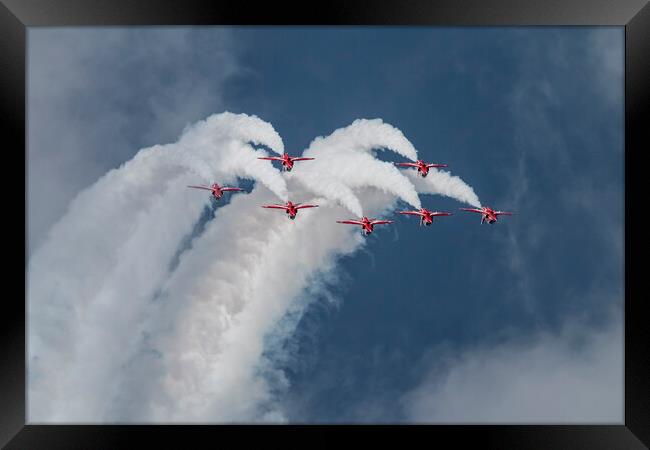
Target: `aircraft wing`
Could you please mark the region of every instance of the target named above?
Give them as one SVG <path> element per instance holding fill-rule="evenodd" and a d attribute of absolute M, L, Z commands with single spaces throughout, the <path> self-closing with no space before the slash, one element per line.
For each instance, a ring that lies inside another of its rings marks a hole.
<path fill-rule="evenodd" d="M 270 156 L 272 157 L 259 157 L 256 159 L 265 160 L 281 161 L 284 160 L 280 157 L 276 157 Z"/>
<path fill-rule="evenodd" d="M 423 214 L 419 212 L 415 211 L 399 211 L 396 213 L 406 215 L 412 215 L 423 216 Z"/>
<path fill-rule="evenodd" d="M 209 187 L 203 186 L 188 186 L 186 187 L 192 188 L 208 190 L 212 191 L 213 189 Z"/>
<path fill-rule="evenodd" d="M 484 213 L 484 211 L 480 209 L 472 208 L 461 208 L 459 209 L 472 212 L 483 213 Z"/>
<path fill-rule="evenodd" d="M 317 205 L 306 204 L 303 204 L 296 206 L 296 209 L 310 208 L 317 207 L 319 206 Z"/>
<path fill-rule="evenodd" d="M 510 216 L 514 214 L 512 212 L 496 211 L 495 210 L 495 215 L 510 215 Z"/>
<path fill-rule="evenodd" d="M 446 164 L 427 164 L 427 167 L 432 168 L 437 168 L 448 167 L 448 165 Z"/>
<path fill-rule="evenodd" d="M 292 157 L 291 160 L 294 161 L 314 160 L 316 158 L 310 157 Z"/>
<path fill-rule="evenodd" d="M 344 221 L 337 221 L 337 223 L 345 224 L 362 225 L 363 225 L 363 223 L 362 221 L 350 220 L 346 220 Z"/>
<path fill-rule="evenodd" d="M 220 189 L 223 191 L 242 191 L 245 189 L 239 188 L 229 187 L 225 187 Z"/>
<path fill-rule="evenodd" d="M 453 215 L 452 213 L 444 212 L 433 212 L 432 214 L 431 212 L 431 216 L 448 216 Z"/>
<path fill-rule="evenodd" d="M 280 205 L 261 205 L 261 207 L 265 208 L 278 209 L 282 209 L 284 210 L 289 209 L 286 206 Z"/>
<path fill-rule="evenodd" d="M 389 224 L 394 222 L 395 221 L 387 220 L 373 220 L 371 223 L 374 225 L 385 224 Z"/>
<path fill-rule="evenodd" d="M 410 167 L 418 167 L 418 165 L 417 163 L 405 162 L 402 162 L 398 163 L 393 163 L 397 166 Z"/>

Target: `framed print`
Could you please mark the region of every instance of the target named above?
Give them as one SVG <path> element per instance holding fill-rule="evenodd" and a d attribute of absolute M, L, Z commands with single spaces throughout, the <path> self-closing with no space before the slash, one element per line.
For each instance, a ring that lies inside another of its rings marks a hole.
<path fill-rule="evenodd" d="M 171 448 L 195 439 L 248 439 L 290 433 L 308 443 L 355 434 L 402 443 L 407 436 L 495 448 L 643 448 L 649 444 L 647 310 L 631 256 L 640 257 L 639 223 L 631 215 L 642 208 L 638 155 L 647 145 L 650 6 L 645 1 L 601 2 L 333 2 L 309 6 L 196 2 L 34 1 L 2 1 L 1 89 L 11 178 L 24 178 L 24 276 L 19 295 L 6 295 L 4 309 L 0 442 L 8 448 L 121 448 L 140 438 Z M 19 210 L 16 179 L 7 180 L 6 212 Z M 5 240 L 19 248 L 11 232 Z"/>

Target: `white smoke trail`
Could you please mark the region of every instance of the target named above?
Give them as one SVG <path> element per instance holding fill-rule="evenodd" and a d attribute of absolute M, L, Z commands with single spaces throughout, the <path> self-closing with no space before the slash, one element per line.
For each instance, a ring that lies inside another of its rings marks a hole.
<path fill-rule="evenodd" d="M 401 131 L 389 124 L 385 123 L 380 119 L 357 119 L 351 125 L 334 131 L 331 135 L 324 137 L 317 137 L 310 145 L 309 149 L 305 152 L 305 156 L 311 156 L 315 153 L 317 154 L 324 150 L 328 152 L 341 151 L 363 151 L 368 152 L 374 149 L 389 149 L 413 161 L 417 160 L 417 153 L 411 142 L 405 137 Z"/>
<path fill-rule="evenodd" d="M 404 169 L 400 171 L 407 176 L 415 187 L 418 193 L 425 194 L 436 194 L 450 197 L 473 206 L 480 208 L 481 204 L 473 189 L 457 176 L 452 176 L 449 172 L 438 170 L 431 168 L 426 178 L 422 178 L 418 173 L 416 169 Z"/>
<path fill-rule="evenodd" d="M 237 196 L 206 228 L 203 234 L 193 242 L 194 251 L 184 255 L 178 268 L 164 286 L 163 297 L 168 301 L 145 328 L 156 352 L 165 356 L 161 360 L 141 361 L 136 373 L 154 374 L 145 383 L 123 384 L 124 397 L 131 397 L 148 389 L 149 394 L 139 401 L 150 406 L 137 412 L 130 411 L 133 420 L 161 422 L 186 422 L 283 420 L 282 411 L 272 407 L 273 392 L 286 386 L 281 373 L 275 373 L 275 384 L 269 385 L 269 378 L 259 375 L 272 371 L 272 365 L 263 358 L 264 339 L 292 306 L 309 281 L 319 274 L 333 269 L 337 257 L 353 252 L 365 242 L 355 228 L 334 224 L 343 212 L 331 202 L 343 198 L 336 190 L 317 192 L 330 196 L 325 199 L 307 199 L 303 193 L 297 200 L 320 203 L 320 209 L 300 212 L 296 221 L 287 221 L 283 214 L 260 209 L 258 205 L 271 201 L 266 192 L 256 190 L 248 196 Z M 356 121 L 354 126 L 335 131 L 334 150 L 326 146 L 329 137 L 316 139 L 317 151 L 311 148 L 304 153 L 318 158 L 300 166 L 287 176 L 292 193 L 299 194 L 304 186 L 314 192 L 311 176 L 329 181 L 336 180 L 340 186 L 352 191 L 345 181 L 355 187 L 374 186 L 382 188 L 384 195 L 368 195 L 366 187 L 360 194 L 370 211 L 376 213 L 393 208 L 395 189 L 387 185 L 406 186 L 406 198 L 410 193 L 399 170 L 390 164 L 375 160 L 370 154 L 359 152 L 359 136 L 377 136 L 373 129 L 391 127 L 376 121 Z M 358 167 L 368 168 L 365 181 L 359 183 Z M 327 176 L 322 178 L 315 169 L 317 160 Z M 410 146 L 392 141 L 391 145 L 404 149 Z M 373 140 L 371 145 L 389 147 L 384 143 Z"/>
<path fill-rule="evenodd" d="M 283 200 L 287 200 L 286 184 L 278 172 L 269 161 L 259 160 L 260 153 L 247 144 L 248 142 L 265 145 L 277 153 L 283 153 L 284 147 L 282 140 L 270 124 L 256 117 L 243 114 L 222 113 L 213 115 L 187 128 L 178 143 L 179 146 L 192 151 L 193 159 L 187 159 L 184 154 L 181 158 L 188 164 L 201 159 L 205 162 L 215 175 L 228 182 L 232 182 L 238 177 L 258 180 Z"/>
<path fill-rule="evenodd" d="M 330 176 L 316 176 L 310 179 L 302 179 L 293 174 L 287 175 L 287 180 L 300 180 L 305 182 L 299 184 L 302 189 L 306 188 L 315 195 L 321 195 L 339 204 L 349 210 L 357 217 L 363 217 L 363 210 L 360 200 L 351 188 L 338 179 Z"/>
<path fill-rule="evenodd" d="M 344 191 L 344 195 L 340 195 L 338 189 L 326 189 L 332 187 L 345 186 L 350 190 L 365 187 L 374 187 L 397 196 L 404 200 L 417 209 L 421 206 L 416 190 L 410 182 L 400 172 L 393 164 L 378 160 L 369 154 L 352 152 L 332 151 L 333 152 L 322 151 L 309 153 L 318 155 L 309 167 L 293 176 L 308 189 L 318 195 L 322 195 L 330 199 L 340 201 L 342 205 L 347 207 L 347 192 Z M 348 208 L 359 217 L 363 214 Z M 334 179 L 339 183 L 334 185 Z"/>
<path fill-rule="evenodd" d="M 208 196 L 184 187 L 197 182 L 197 175 L 207 182 L 219 176 L 219 181 L 235 180 L 228 171 L 258 180 L 284 199 L 286 195 L 286 182 L 269 162 L 256 160 L 257 152 L 245 142 L 250 141 L 284 149 L 281 139 L 269 124 L 255 117 L 228 113 L 212 116 L 186 130 L 179 143 L 143 149 L 129 162 L 107 174 L 73 200 L 67 214 L 52 229 L 46 242 L 30 259 L 28 274 L 30 417 L 34 420 L 45 418 L 56 420 L 97 420 L 99 412 L 86 409 L 88 396 L 102 398 L 123 347 L 131 336 L 124 328 L 137 323 L 154 291 L 167 276 L 168 265 L 184 236 L 188 235 Z"/>
<path fill-rule="evenodd" d="M 399 130 L 377 119 L 372 120 L 358 119 L 347 127 L 339 129 L 328 136 L 315 138 L 303 155 L 316 158 L 294 173 L 290 174 L 288 178 L 297 180 L 306 188 L 317 195 L 321 195 L 342 205 L 358 217 L 363 215 L 361 204 L 352 189 L 363 187 L 374 187 L 397 196 L 418 209 L 421 205 L 417 193 L 412 185 L 393 164 L 378 160 L 370 153 L 374 149 L 387 149 L 413 160 L 417 159 L 417 154 L 415 149 Z"/>
<path fill-rule="evenodd" d="M 132 160 L 82 194 L 30 264 L 30 420 L 171 422 L 284 421 L 281 409 L 274 403 L 277 393 L 286 388 L 286 380 L 264 356 L 265 339 L 313 279 L 335 268 L 338 257 L 352 253 L 367 242 L 354 227 L 334 223 L 346 213 L 337 205 L 338 201 L 351 210 L 362 203 L 372 215 L 392 208 L 397 198 L 419 206 L 413 185 L 393 165 L 373 159 L 370 150 L 385 147 L 414 160 L 416 152 L 400 131 L 378 120 L 360 121 L 314 141 L 307 152 L 319 159 L 302 164 L 286 177 L 294 200 L 320 203 L 319 209 L 301 210 L 295 221 L 289 221 L 281 212 L 262 209 L 258 205 L 274 200 L 271 191 L 281 198 L 287 191 L 283 177 L 266 162 L 259 161 L 247 141 L 264 144 L 279 151 L 282 140 L 260 119 L 225 114 L 212 117 L 186 130 L 178 144 L 143 150 Z M 204 205 L 204 198 L 183 188 L 192 175 L 203 170 L 201 160 L 209 167 L 204 177 L 216 173 L 224 180 L 229 170 L 240 176 L 254 176 L 272 191 L 256 186 L 250 194 L 239 194 L 210 221 L 181 256 L 175 270 L 169 274 L 169 263 Z M 324 177 L 320 185 L 300 176 L 312 164 L 337 168 Z M 165 152 L 191 148 L 193 158 L 168 158 Z M 359 163 L 370 169 L 362 176 L 347 167 Z M 62 255 L 72 248 L 79 253 L 71 265 Z M 437 186 L 446 195 L 460 195 L 463 202 L 466 194 Z M 74 324 L 69 336 L 61 336 L 60 327 Z M 64 353 L 60 348 L 75 341 L 81 344 Z M 106 211 L 93 205 L 92 197 L 104 204 Z M 304 189 L 323 198 L 313 198 Z M 259 130 L 246 133 L 248 126 Z"/>
<path fill-rule="evenodd" d="M 152 379 L 143 379 L 142 383 L 130 386 L 125 396 L 130 396 L 148 388 L 150 397 L 144 401 L 150 406 L 132 419 L 143 421 L 166 422 L 222 422 L 285 421 L 282 411 L 273 406 L 274 392 L 287 386 L 282 374 L 275 372 L 275 383 L 269 384 L 268 378 L 261 375 L 273 370 L 272 364 L 263 358 L 265 338 L 293 305 L 296 298 L 315 277 L 334 268 L 336 259 L 359 249 L 366 241 L 356 228 L 333 223 L 342 215 L 339 207 L 324 204 L 323 199 L 308 199 L 321 205 L 318 210 L 302 210 L 295 221 L 289 221 L 280 213 L 263 210 L 258 205 L 270 200 L 268 193 L 256 189 L 248 196 L 239 196 L 223 208 L 193 245 L 196 250 L 184 256 L 179 267 L 166 284 L 163 295 L 169 301 L 148 325 L 147 333 L 157 345 L 155 350 L 164 355 Z M 385 195 L 374 198 L 363 195 L 371 212 L 392 208 Z"/>
<path fill-rule="evenodd" d="M 145 418 L 155 421 L 247 421 L 281 417 L 277 411 L 270 417 L 268 411 L 259 412 L 260 405 L 272 400 L 271 389 L 266 380 L 257 373 L 264 364 L 262 357 L 265 336 L 279 320 L 315 271 L 328 266 L 336 255 L 352 251 L 361 241 L 360 235 L 345 227 L 326 226 L 340 215 L 339 208 L 325 205 L 319 199 L 308 199 L 320 203 L 318 210 L 302 210 L 295 221 L 289 221 L 282 212 L 264 210 L 258 205 L 270 201 L 269 194 L 256 188 L 249 196 L 237 196 L 206 228 L 204 232 L 193 244 L 195 250 L 184 255 L 178 268 L 165 285 L 163 295 L 167 302 L 148 326 L 157 350 L 164 355 L 159 378 L 149 381 L 157 384 L 152 393 L 150 410 L 145 412 Z M 314 239 L 314 229 L 318 229 L 318 239 Z M 161 401 L 160 391 L 166 393 Z"/>

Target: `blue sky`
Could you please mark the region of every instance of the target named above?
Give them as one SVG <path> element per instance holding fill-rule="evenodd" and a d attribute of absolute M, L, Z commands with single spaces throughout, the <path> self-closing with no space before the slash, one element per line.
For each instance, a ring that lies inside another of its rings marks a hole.
<path fill-rule="evenodd" d="M 185 126 L 221 110 L 256 115 L 274 125 L 289 152 L 300 153 L 316 136 L 327 135 L 359 118 L 380 118 L 401 130 L 425 160 L 450 164 L 449 170 L 473 187 L 483 204 L 518 213 L 482 227 L 478 216 L 457 210 L 462 204 L 448 197 L 420 195 L 424 207 L 455 212 L 428 228 L 416 226 L 418 221 L 399 216 L 395 225 L 377 231 L 363 250 L 340 259 L 326 291 L 311 295 L 293 333 L 267 336 L 280 348 L 270 346 L 266 353 L 289 382 L 276 399 L 289 422 L 362 422 L 527 420 L 549 422 L 553 416 L 568 422 L 622 420 L 623 191 L 623 28 L 488 28 L 368 27 L 316 28 L 230 27 L 183 29 L 31 29 L 29 33 L 29 225 L 30 255 L 47 239 L 47 229 L 64 214 L 71 199 L 107 171 L 120 166 L 143 147 L 175 141 Z M 591 399 L 613 383 L 614 387 L 595 414 Z M 560 407 L 562 396 L 577 389 L 585 396 Z M 519 391 L 500 384 L 509 378 L 526 389 Z M 621 366 L 602 375 L 589 369 Z M 540 399 L 534 392 L 549 392 Z"/>

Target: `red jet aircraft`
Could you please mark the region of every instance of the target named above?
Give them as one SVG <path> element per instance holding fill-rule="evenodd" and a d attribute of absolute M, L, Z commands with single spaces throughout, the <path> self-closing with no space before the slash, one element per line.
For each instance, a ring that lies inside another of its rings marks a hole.
<path fill-rule="evenodd" d="M 187 186 L 191 188 L 207 190 L 211 191 L 214 198 L 218 200 L 222 197 L 224 192 L 233 191 L 241 191 L 245 190 L 241 188 L 225 187 L 220 186 L 216 183 L 214 183 L 210 186 Z"/>
<path fill-rule="evenodd" d="M 416 163 L 410 162 L 406 162 L 396 163 L 394 164 L 398 166 L 409 167 L 415 167 L 423 178 L 427 176 L 430 168 L 437 168 L 448 167 L 448 164 L 435 164 L 427 163 L 422 160 L 418 160 Z"/>
<path fill-rule="evenodd" d="M 389 224 L 395 222 L 390 220 L 380 220 L 370 219 L 364 216 L 361 220 L 355 220 L 337 221 L 337 223 L 359 225 L 362 227 L 362 231 L 366 236 L 371 234 L 373 231 L 374 225 L 385 224 Z"/>
<path fill-rule="evenodd" d="M 499 211 L 495 211 L 489 207 L 486 206 L 479 209 L 473 208 L 459 208 L 462 210 L 479 213 L 482 214 L 481 223 L 484 223 L 486 220 L 490 225 L 498 220 L 497 216 L 502 215 L 510 215 L 514 214 L 510 212 Z"/>
<path fill-rule="evenodd" d="M 299 209 L 318 207 L 318 205 L 304 204 L 299 204 L 301 203 L 293 204 L 290 200 L 284 205 L 280 205 L 276 204 L 270 205 L 262 205 L 263 208 L 281 209 L 285 210 L 286 213 L 291 220 L 295 219 Z"/>
<path fill-rule="evenodd" d="M 424 208 L 420 208 L 419 210 L 413 211 L 398 211 L 397 214 L 410 215 L 415 215 L 420 216 L 420 225 L 430 226 L 433 222 L 433 217 L 438 216 L 449 216 L 453 213 L 433 211 L 430 211 Z"/>
<path fill-rule="evenodd" d="M 281 161 L 283 169 L 289 172 L 292 170 L 295 161 L 312 160 L 316 158 L 304 157 L 293 157 L 288 154 L 289 153 L 285 153 L 280 157 L 273 156 L 269 157 L 258 157 L 258 159 L 265 160 L 277 161 Z"/>

